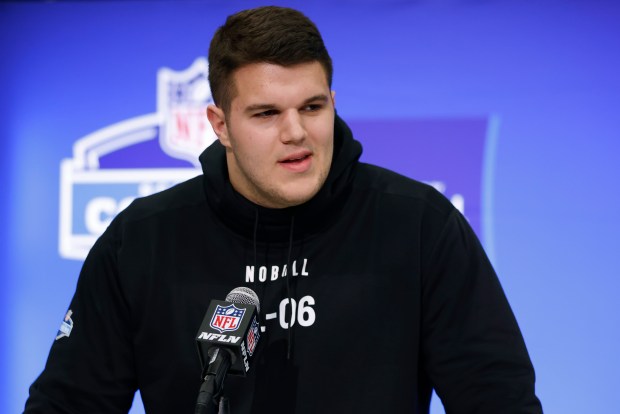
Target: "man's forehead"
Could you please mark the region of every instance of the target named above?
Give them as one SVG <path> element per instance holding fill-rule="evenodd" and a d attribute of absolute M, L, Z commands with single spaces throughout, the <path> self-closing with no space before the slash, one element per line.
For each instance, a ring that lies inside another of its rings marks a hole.
<path fill-rule="evenodd" d="M 262 62 L 249 64 L 235 70 L 231 77 L 232 92 L 231 99 L 244 106 L 274 104 L 281 99 L 293 99 L 302 103 L 307 101 L 328 99 L 330 91 L 325 70 L 318 61 L 286 66 Z"/>

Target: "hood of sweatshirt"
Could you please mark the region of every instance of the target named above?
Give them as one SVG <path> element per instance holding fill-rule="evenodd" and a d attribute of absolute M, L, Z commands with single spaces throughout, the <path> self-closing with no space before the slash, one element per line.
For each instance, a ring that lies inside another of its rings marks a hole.
<path fill-rule="evenodd" d="M 205 177 L 204 182 L 206 197 L 211 208 L 230 229 L 244 237 L 250 239 L 254 238 L 255 224 L 258 216 L 262 229 L 260 239 L 264 241 L 288 241 L 291 223 L 291 217 L 295 217 L 295 235 L 308 237 L 319 231 L 335 219 L 336 212 L 343 207 L 345 199 L 350 192 L 357 162 L 362 152 L 361 144 L 353 138 L 351 131 L 344 121 L 336 115 L 334 126 L 334 153 L 329 173 L 323 186 L 311 200 L 298 206 L 280 209 L 271 209 L 260 206 L 250 201 L 237 192 L 230 183 L 224 146 L 217 140 L 200 155 L 200 160 Z"/>

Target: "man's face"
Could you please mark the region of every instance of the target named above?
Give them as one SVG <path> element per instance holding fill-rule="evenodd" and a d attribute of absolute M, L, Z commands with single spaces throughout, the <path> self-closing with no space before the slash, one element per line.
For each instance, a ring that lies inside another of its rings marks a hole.
<path fill-rule="evenodd" d="M 215 132 L 226 149 L 229 177 L 234 188 L 245 197 L 255 203 L 268 208 L 283 208 L 301 204 L 312 198 L 324 184 L 330 168 L 333 154 L 334 96 L 328 85 L 324 70 L 318 61 L 287 67 L 266 63 L 254 63 L 238 69 L 233 75 L 236 94 L 226 117 L 220 108 L 210 105 L 208 109 L 208 116 Z"/>

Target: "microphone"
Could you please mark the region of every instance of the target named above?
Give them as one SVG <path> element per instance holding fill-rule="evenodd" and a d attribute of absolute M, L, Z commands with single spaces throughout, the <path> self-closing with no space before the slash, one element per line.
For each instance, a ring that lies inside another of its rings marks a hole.
<path fill-rule="evenodd" d="M 254 358 L 260 336 L 259 312 L 260 308 L 258 297 L 254 291 L 246 287 L 237 287 L 227 295 L 225 301 L 212 300 L 202 322 L 196 338 L 199 356 L 203 369 L 202 375 L 203 381 L 199 393 L 196 405 L 195 414 L 205 414 L 216 409 L 217 405 L 227 406 L 227 400 L 222 396 L 224 379 L 228 373 L 242 376 L 246 375 Z"/>

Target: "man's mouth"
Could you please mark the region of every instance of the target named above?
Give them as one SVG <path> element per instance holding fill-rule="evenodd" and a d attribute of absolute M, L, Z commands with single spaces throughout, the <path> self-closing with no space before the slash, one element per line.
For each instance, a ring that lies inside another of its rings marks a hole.
<path fill-rule="evenodd" d="M 312 152 L 306 150 L 304 151 L 299 151 L 296 153 L 291 154 L 288 156 L 280 160 L 279 162 L 284 163 L 291 164 L 298 163 L 302 162 L 312 156 Z"/>
<path fill-rule="evenodd" d="M 281 161 L 283 163 L 297 163 L 302 161 L 310 157 L 310 154 L 306 154 L 298 157 L 293 158 L 289 158 Z"/>
<path fill-rule="evenodd" d="M 311 168 L 313 160 L 313 153 L 310 151 L 299 151 L 299 152 L 291 154 L 287 156 L 279 161 L 280 166 L 291 172 L 296 173 L 305 173 Z"/>

